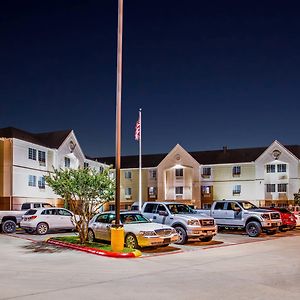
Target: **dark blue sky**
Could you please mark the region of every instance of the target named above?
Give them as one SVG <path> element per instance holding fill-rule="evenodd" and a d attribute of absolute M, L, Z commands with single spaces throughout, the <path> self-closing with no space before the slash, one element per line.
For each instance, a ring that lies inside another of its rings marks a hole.
<path fill-rule="evenodd" d="M 122 101 L 122 154 L 138 154 L 138 145 L 134 138 L 134 129 L 139 107 L 143 107 L 143 153 L 168 152 L 177 142 L 190 151 L 219 149 L 226 145 L 231 148 L 266 146 L 276 139 L 285 144 L 300 144 L 299 110 L 300 106 L 300 11 L 296 1 L 248 1 L 150 0 L 124 0 L 123 96 Z M 117 0 L 63 0 L 23 1 L 10 0 L 0 2 L 0 127 L 12 126 L 34 132 L 50 131 L 73 128 L 84 151 L 87 155 L 110 156 L 115 154 L 115 112 Z"/>

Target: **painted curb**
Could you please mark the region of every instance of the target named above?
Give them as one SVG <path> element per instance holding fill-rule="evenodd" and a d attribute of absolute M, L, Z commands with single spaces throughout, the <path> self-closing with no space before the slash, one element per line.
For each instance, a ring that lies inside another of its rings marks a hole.
<path fill-rule="evenodd" d="M 142 253 L 138 250 L 133 251 L 135 252 L 126 253 L 112 252 L 104 250 L 101 250 L 93 248 L 78 245 L 66 242 L 64 242 L 51 239 L 53 238 L 49 238 L 44 241 L 46 242 L 57 246 L 64 247 L 80 251 L 85 252 L 92 254 L 109 257 L 116 258 L 135 258 L 141 256 Z"/>

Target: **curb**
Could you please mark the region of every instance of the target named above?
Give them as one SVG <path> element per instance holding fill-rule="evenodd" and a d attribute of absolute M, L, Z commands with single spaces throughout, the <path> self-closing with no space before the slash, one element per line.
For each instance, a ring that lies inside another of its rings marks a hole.
<path fill-rule="evenodd" d="M 103 256 L 115 258 L 135 258 L 141 256 L 142 253 L 138 250 L 129 253 L 109 252 L 111 251 L 101 250 L 97 249 L 78 245 L 66 242 L 59 241 L 49 238 L 44 241 L 47 242 L 47 243 L 62 247 L 69 248 L 75 250 L 84 252 L 101 256 Z"/>

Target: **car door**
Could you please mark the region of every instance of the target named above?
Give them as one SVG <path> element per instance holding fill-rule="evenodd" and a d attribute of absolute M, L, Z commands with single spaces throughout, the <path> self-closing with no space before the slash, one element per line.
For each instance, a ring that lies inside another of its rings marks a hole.
<path fill-rule="evenodd" d="M 144 209 L 142 214 L 147 218 L 152 221 L 155 221 L 155 219 L 153 219 L 154 215 L 155 211 L 156 213 L 156 209 L 158 205 L 159 204 L 153 203 L 147 203 Z"/>
<path fill-rule="evenodd" d="M 216 202 L 214 206 L 212 211 L 211 212 L 211 216 L 215 219 L 217 224 L 224 224 L 224 219 L 226 218 L 226 214 L 225 207 L 226 202 Z"/>
<path fill-rule="evenodd" d="M 153 215 L 153 221 L 157 223 L 164 224 L 166 223 L 167 215 L 168 217 L 168 212 L 166 206 L 162 204 L 159 204 L 154 214 Z"/>
<path fill-rule="evenodd" d="M 109 215 L 111 215 L 107 213 L 105 214 L 101 214 L 96 218 L 94 223 L 92 224 L 92 228 L 94 232 L 95 236 L 96 239 L 107 240 L 108 234 L 107 232 L 109 228 Z"/>
<path fill-rule="evenodd" d="M 72 217 L 73 217 L 72 213 L 68 211 L 65 209 L 58 209 L 57 212 L 59 219 L 59 228 L 64 229 L 73 229 L 75 227 L 72 221 Z"/>
<path fill-rule="evenodd" d="M 53 229 L 60 228 L 60 221 L 59 217 L 57 213 L 57 209 L 44 209 L 46 210 L 42 211 L 41 216 L 43 216 L 42 219 L 42 221 L 46 222 L 49 226 L 49 229 Z"/>

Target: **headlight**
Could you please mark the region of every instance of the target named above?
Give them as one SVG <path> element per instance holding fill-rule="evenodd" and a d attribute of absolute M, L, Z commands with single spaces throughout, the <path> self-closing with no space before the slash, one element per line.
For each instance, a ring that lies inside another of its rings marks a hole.
<path fill-rule="evenodd" d="M 146 237 L 147 236 L 156 236 L 157 234 L 153 231 L 140 231 L 139 234 Z"/>
<path fill-rule="evenodd" d="M 263 214 L 260 216 L 264 219 L 270 220 L 270 215 L 268 214 Z"/>
<path fill-rule="evenodd" d="M 200 225 L 199 221 L 197 220 L 188 220 L 187 224 L 190 225 Z"/>

